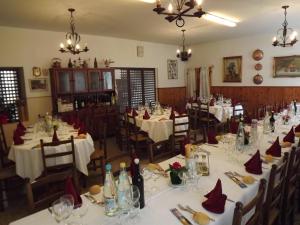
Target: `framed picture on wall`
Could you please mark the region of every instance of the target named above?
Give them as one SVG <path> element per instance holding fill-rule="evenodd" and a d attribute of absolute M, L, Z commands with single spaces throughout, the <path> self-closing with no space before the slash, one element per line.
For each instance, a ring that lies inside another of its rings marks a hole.
<path fill-rule="evenodd" d="M 31 91 L 33 92 L 48 91 L 48 84 L 47 79 L 29 79 L 29 86 Z"/>
<path fill-rule="evenodd" d="M 278 57 L 274 57 L 274 61 L 273 66 L 274 73 L 273 76 L 276 77 L 300 77 L 300 55 L 295 55 L 293 56 L 288 56 Z"/>
<path fill-rule="evenodd" d="M 167 61 L 168 78 L 169 79 L 178 79 L 178 64 L 177 60 L 173 60 L 169 59 Z"/>
<path fill-rule="evenodd" d="M 242 80 L 242 56 L 233 56 L 231 57 L 224 57 L 223 60 L 223 82 L 241 82 Z"/>

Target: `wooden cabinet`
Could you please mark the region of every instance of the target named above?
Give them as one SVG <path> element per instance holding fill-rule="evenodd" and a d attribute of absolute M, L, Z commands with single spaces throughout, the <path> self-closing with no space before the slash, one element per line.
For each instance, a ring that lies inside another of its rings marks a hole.
<path fill-rule="evenodd" d="M 74 103 L 74 107 L 81 106 L 79 107 L 84 107 L 88 101 L 93 101 L 98 102 L 104 101 L 106 105 L 111 97 L 112 93 L 114 93 L 114 69 L 110 68 L 103 68 L 95 69 L 89 68 L 85 69 L 81 68 L 76 69 L 62 68 L 50 68 L 51 84 L 52 94 L 53 110 L 55 113 L 58 112 L 57 101 L 61 99 L 70 103 Z M 76 101 L 80 101 L 79 103 Z"/>

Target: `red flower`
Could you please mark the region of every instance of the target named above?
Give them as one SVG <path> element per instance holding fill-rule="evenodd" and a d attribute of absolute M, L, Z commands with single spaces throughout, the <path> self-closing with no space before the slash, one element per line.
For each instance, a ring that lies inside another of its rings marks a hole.
<path fill-rule="evenodd" d="M 172 169 L 176 170 L 181 169 L 182 166 L 181 165 L 179 162 L 174 162 L 172 165 Z"/>
<path fill-rule="evenodd" d="M 2 114 L 0 114 L 0 124 L 4 124 L 8 122 L 8 117 L 6 115 Z"/>

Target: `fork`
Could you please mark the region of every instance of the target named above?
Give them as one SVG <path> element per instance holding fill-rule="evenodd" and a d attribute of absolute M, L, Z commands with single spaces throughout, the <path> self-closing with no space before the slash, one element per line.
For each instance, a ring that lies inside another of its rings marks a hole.
<path fill-rule="evenodd" d="M 192 214 L 198 213 L 197 212 L 188 206 L 185 207 L 180 204 L 177 204 L 177 205 L 179 208 L 180 209 L 184 211 L 186 211 Z M 214 219 L 208 216 L 209 220 L 214 221 L 216 221 Z"/>

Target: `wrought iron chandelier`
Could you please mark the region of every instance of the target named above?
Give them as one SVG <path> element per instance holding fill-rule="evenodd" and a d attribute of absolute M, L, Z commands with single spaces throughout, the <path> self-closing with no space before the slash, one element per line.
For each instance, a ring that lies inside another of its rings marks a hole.
<path fill-rule="evenodd" d="M 282 24 L 282 28 L 281 28 L 277 31 L 277 35 L 273 38 L 273 46 L 278 46 L 285 47 L 292 46 L 298 41 L 297 38 L 297 32 L 290 28 L 288 28 L 288 23 L 286 18 L 287 14 L 287 8 L 289 8 L 289 6 L 287 4 L 286 6 L 282 6 L 282 7 L 284 10 L 284 21 Z"/>
<path fill-rule="evenodd" d="M 89 50 L 87 46 L 87 44 L 85 44 L 85 46 L 82 50 L 79 43 L 80 43 L 81 38 L 80 35 L 76 32 L 75 31 L 75 24 L 73 14 L 75 10 L 76 9 L 70 8 L 68 10 L 70 13 L 71 14 L 70 19 L 70 27 L 71 31 L 65 34 L 67 35 L 65 36 L 67 45 L 66 46 L 62 43 L 61 42 L 59 51 L 63 53 L 67 53 L 78 54 L 82 52 L 86 52 Z"/>
<path fill-rule="evenodd" d="M 191 56 L 192 54 L 192 50 L 190 49 L 186 50 L 185 41 L 185 36 L 184 32 L 187 31 L 183 29 L 182 32 L 182 51 L 179 50 L 181 49 L 177 49 L 177 58 L 179 58 L 183 61 L 187 61 Z"/>
<path fill-rule="evenodd" d="M 236 26 L 236 22 L 230 20 L 213 14 L 208 12 L 203 11 L 202 6 L 202 4 L 203 0 L 170 0 L 169 4 L 167 8 L 163 7 L 161 1 L 163 0 L 156 0 L 156 7 L 152 10 L 155 12 L 160 15 L 166 15 L 165 19 L 170 22 L 171 22 L 175 21 L 177 26 L 182 28 L 185 24 L 184 16 L 185 17 L 196 17 L 201 18 L 202 16 L 207 20 L 227 26 L 233 27 Z M 173 7 L 172 1 L 174 1 L 176 10 L 174 10 L 174 5 Z M 196 8 L 196 11 L 192 12 L 189 11 L 191 11 Z"/>

